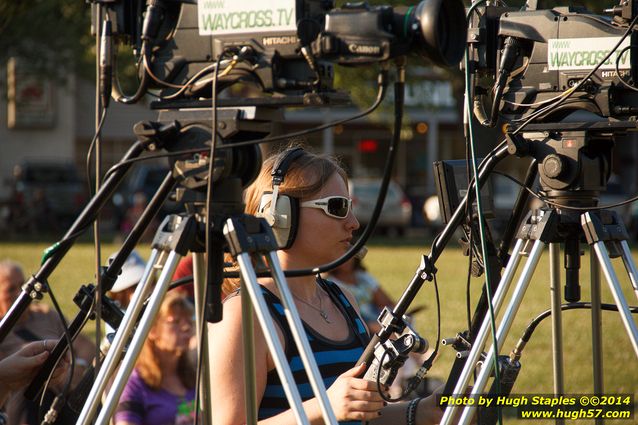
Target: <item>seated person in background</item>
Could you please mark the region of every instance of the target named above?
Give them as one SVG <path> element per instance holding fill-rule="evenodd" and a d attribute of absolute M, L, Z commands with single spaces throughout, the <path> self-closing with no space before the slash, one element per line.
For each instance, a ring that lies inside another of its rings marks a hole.
<path fill-rule="evenodd" d="M 118 303 L 124 311 L 128 306 L 138 283 L 142 277 L 145 269 L 145 262 L 137 251 L 133 250 L 123 265 L 121 272 L 110 291 L 107 292 L 107 296 Z M 115 253 L 110 256 L 109 263 L 110 263 L 117 253 Z"/>
<path fill-rule="evenodd" d="M 15 326 L 0 345 L 0 360 L 1 360 L 18 351 L 27 344 L 34 341 L 49 340 L 58 340 L 65 332 L 59 316 L 46 305 L 32 302 L 19 319 Z M 0 260 L 0 320 L 7 313 L 20 294 L 21 287 L 25 282 L 24 274 L 20 265 L 13 260 Z M 17 424 L 40 424 L 37 415 L 39 402 L 33 402 L 24 398 L 21 391 L 15 391 L 9 397 L 4 407 L 9 417 L 8 425 Z M 75 384 L 79 380 L 95 354 L 95 347 L 87 337 L 79 335 L 74 344 L 75 363 L 74 376 Z M 52 397 L 45 397 L 45 407 L 52 401 Z"/>
<path fill-rule="evenodd" d="M 188 346 L 194 329 L 192 304 L 184 296 L 170 290 L 166 295 L 154 324 L 145 342 L 132 374 L 126 385 L 119 402 L 114 419 L 116 425 L 134 424 L 139 425 L 182 425 L 194 423 L 194 405 L 196 373 L 195 367 L 190 360 Z"/>
<path fill-rule="evenodd" d="M 384 307 L 392 308 L 395 304 L 385 291 L 380 286 L 378 282 L 366 269 L 363 265 L 361 259 L 355 256 L 339 267 L 329 272 L 328 279 L 334 282 L 352 294 L 358 302 L 361 314 L 371 332 L 376 333 L 380 330 L 380 326 L 376 320 Z"/>
<path fill-rule="evenodd" d="M 120 274 L 117 278 L 111 289 L 107 292 L 107 296 L 118 304 L 121 310 L 125 311 L 128 307 L 138 284 L 143 276 L 145 268 L 145 262 L 137 251 L 133 250 L 123 265 Z M 111 343 L 114 338 L 116 330 L 106 323 L 105 328 L 106 332 L 101 344 L 102 353 L 107 353 Z M 112 262 L 117 253 L 113 253 L 109 258 L 109 264 Z M 110 382 L 105 393 L 106 394 L 111 385 Z"/>

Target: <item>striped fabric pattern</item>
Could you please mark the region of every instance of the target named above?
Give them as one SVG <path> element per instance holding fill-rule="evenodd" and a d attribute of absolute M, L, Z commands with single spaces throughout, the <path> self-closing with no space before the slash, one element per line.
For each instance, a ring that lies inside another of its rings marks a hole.
<path fill-rule="evenodd" d="M 333 384 L 339 375 L 352 368 L 363 352 L 365 347 L 361 342 L 367 342 L 369 338 L 365 327 L 353 307 L 336 284 L 319 278 L 317 283 L 323 287 L 346 318 L 350 329 L 349 336 L 345 341 L 339 342 L 330 341 L 317 333 L 309 326 L 304 323 L 304 329 L 308 336 L 309 344 L 326 388 Z M 313 392 L 284 314 L 283 306 L 278 297 L 263 286 L 261 288 L 274 320 L 278 323 L 284 335 L 286 349 L 285 353 L 302 400 L 307 400 L 314 397 Z M 289 405 L 276 370 L 271 370 L 267 376 L 267 383 L 263 397 L 259 407 L 258 416 L 260 420 L 270 417 L 289 409 Z M 361 422 L 340 422 L 344 424 L 357 424 Z"/>

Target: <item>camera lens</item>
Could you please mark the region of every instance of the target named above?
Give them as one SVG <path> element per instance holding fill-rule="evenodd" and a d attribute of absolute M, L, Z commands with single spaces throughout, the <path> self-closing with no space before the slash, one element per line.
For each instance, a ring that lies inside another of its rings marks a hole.
<path fill-rule="evenodd" d="M 465 22 L 465 10 L 461 0 L 425 0 L 418 4 L 409 20 L 417 51 L 438 65 L 445 66 L 453 66 L 461 61 L 465 47 L 467 30 Z"/>

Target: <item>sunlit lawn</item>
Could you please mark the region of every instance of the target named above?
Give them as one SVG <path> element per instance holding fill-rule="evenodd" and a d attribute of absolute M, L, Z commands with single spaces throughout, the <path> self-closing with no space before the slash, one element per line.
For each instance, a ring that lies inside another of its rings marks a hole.
<path fill-rule="evenodd" d="M 385 289 L 396 299 L 402 294 L 419 264 L 421 255 L 429 253 L 429 244 L 425 241 L 411 240 L 406 243 L 399 241 L 379 241 L 372 243 L 365 264 L 380 281 Z M 591 316 L 587 309 L 563 312 L 563 335 L 565 367 L 565 389 L 567 393 L 591 393 L 593 388 L 592 378 Z M 638 362 L 618 313 L 603 312 L 603 344 L 605 387 L 606 393 L 638 393 Z M 437 262 L 441 309 L 442 337 L 451 337 L 466 327 L 466 299 L 467 259 L 456 246 L 449 246 Z M 522 369 L 513 393 L 549 393 L 553 392 L 551 325 L 547 318 L 537 329 L 524 351 L 521 359 Z M 50 278 L 50 284 L 67 317 L 72 318 L 77 310 L 71 300 L 81 284 L 94 281 L 95 259 L 92 244 L 83 243 L 74 246 Z M 511 350 L 530 320 L 550 307 L 548 255 L 545 251 L 513 325 L 509 336 L 501 351 L 505 355 Z M 420 290 L 413 305 L 422 305 L 427 308 L 416 316 L 417 330 L 433 344 L 436 338 L 436 309 L 434 285 L 428 281 Z M 0 243 L 0 258 L 10 257 L 23 264 L 28 274 L 37 270 L 45 243 L 6 243 Z M 450 347 L 441 347 L 440 356 L 430 372 L 431 376 L 446 380 L 454 355 Z M 589 301 L 589 257 L 587 253 L 582 260 L 581 276 L 582 300 Z M 626 289 L 625 295 L 630 305 L 638 304 L 621 264 L 617 270 Z M 471 279 L 472 306 L 477 301 L 482 283 L 482 279 Z M 117 249 L 117 244 L 102 245 L 102 262 Z M 606 281 L 602 278 L 603 302 L 613 303 Z M 149 248 L 140 248 L 142 255 L 148 258 Z M 86 328 L 85 333 L 92 335 L 95 331 Z"/>

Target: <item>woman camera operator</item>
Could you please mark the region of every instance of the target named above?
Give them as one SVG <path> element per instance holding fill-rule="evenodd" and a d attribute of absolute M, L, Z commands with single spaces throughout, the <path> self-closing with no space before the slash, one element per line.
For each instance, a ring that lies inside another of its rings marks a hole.
<path fill-rule="evenodd" d="M 433 397 L 415 401 L 387 405 L 377 391 L 377 384 L 360 378 L 366 365 L 354 366 L 368 342 L 369 336 L 352 295 L 342 291 L 334 283 L 315 276 L 288 278 L 288 283 L 307 334 L 333 410 L 339 421 L 371 421 L 381 424 L 428 424 L 437 422 L 441 415 Z M 284 213 L 291 216 L 292 227 L 288 233 L 290 246 L 277 252 L 282 269 L 306 269 L 335 260 L 350 247 L 354 232 L 360 226 L 352 212 L 345 172 L 332 158 L 316 155 L 295 147 L 265 160 L 259 177 L 246 191 L 246 213 L 262 216 L 269 211 L 274 182 L 270 172 L 285 163 L 285 179 L 279 186 L 279 197 L 289 197 L 292 207 Z M 248 296 L 227 280 L 224 292 L 229 294 L 224 303 L 223 321 L 209 325 L 211 359 L 212 416 L 216 425 L 245 423 L 244 364 L 242 349 L 241 296 Z M 255 318 L 254 342 L 258 413 L 259 424 L 296 424 L 295 417 L 289 406 L 262 331 Z M 314 424 L 323 423 L 319 404 L 313 396 L 288 324 L 284 316 L 279 292 L 272 279 L 260 279 L 259 283 L 276 325 L 278 335 L 299 390 L 307 417 Z M 278 198 L 275 210 L 280 209 Z"/>

